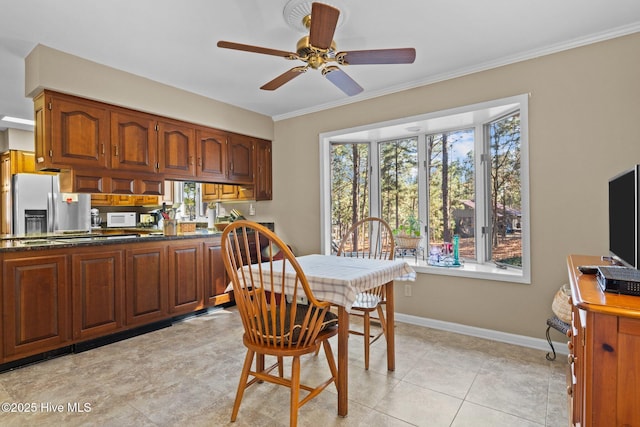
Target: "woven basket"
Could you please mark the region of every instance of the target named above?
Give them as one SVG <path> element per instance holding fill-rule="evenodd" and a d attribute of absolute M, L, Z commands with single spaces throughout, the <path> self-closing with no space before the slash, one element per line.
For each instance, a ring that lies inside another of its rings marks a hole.
<path fill-rule="evenodd" d="M 417 249 L 422 239 L 421 237 L 410 236 L 406 235 L 398 235 L 394 237 L 396 242 L 396 247 L 406 249 Z"/>
<path fill-rule="evenodd" d="M 569 298 L 571 295 L 571 291 L 568 285 L 564 284 L 557 292 L 554 297 L 552 304 L 552 311 L 559 319 L 568 324 L 572 323 L 571 322 L 571 304 Z"/>

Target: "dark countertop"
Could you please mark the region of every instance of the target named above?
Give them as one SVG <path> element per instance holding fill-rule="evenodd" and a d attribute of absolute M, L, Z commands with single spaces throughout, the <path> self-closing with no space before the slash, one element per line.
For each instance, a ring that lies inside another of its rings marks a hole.
<path fill-rule="evenodd" d="M 204 229 L 189 233 L 180 234 L 173 236 L 166 236 L 160 232 L 148 233 L 149 229 L 144 233 L 137 233 L 131 229 L 124 229 L 123 234 L 105 234 L 84 232 L 76 233 L 46 233 L 34 235 L 4 235 L 0 236 L 0 253 L 8 252 L 29 251 L 70 247 L 75 247 L 130 243 L 136 243 L 150 241 L 159 241 L 180 240 L 221 236 L 221 232 Z"/>

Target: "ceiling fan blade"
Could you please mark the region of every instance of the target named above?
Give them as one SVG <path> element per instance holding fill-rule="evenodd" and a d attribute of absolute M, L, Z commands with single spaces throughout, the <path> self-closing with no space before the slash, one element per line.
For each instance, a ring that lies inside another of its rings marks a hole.
<path fill-rule="evenodd" d="M 225 41 L 220 41 L 217 43 L 217 47 L 237 50 L 270 55 L 283 57 L 289 59 L 294 59 L 298 57 L 296 53 L 273 49 L 256 46 L 237 43 Z"/>
<path fill-rule="evenodd" d="M 368 50 L 341 52 L 335 55 L 338 62 L 343 65 L 383 64 L 409 64 L 414 62 L 416 53 L 414 48 L 401 48 L 397 49 L 390 49 Z"/>
<path fill-rule="evenodd" d="M 332 43 L 335 30 L 337 25 L 340 12 L 339 10 L 331 6 L 321 3 L 314 2 L 312 5 L 309 44 L 320 49 L 329 49 Z"/>
<path fill-rule="evenodd" d="M 291 80 L 307 71 L 308 67 L 304 66 L 296 67 L 291 69 L 280 75 L 271 81 L 263 85 L 260 89 L 265 90 L 274 90 L 280 87 Z"/>
<path fill-rule="evenodd" d="M 330 81 L 345 93 L 346 95 L 351 96 L 356 95 L 362 92 L 363 88 L 342 70 L 335 66 L 326 67 L 322 70 L 322 74 Z"/>

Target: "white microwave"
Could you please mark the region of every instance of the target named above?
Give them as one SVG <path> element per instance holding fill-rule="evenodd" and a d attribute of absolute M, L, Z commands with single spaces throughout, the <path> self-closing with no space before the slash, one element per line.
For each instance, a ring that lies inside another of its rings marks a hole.
<path fill-rule="evenodd" d="M 136 218 L 136 212 L 108 212 L 107 215 L 107 227 L 136 227 L 137 223 Z"/>

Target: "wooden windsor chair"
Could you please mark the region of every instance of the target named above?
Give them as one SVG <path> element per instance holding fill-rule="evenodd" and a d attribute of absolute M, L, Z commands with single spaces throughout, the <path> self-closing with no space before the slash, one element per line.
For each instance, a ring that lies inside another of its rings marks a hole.
<path fill-rule="evenodd" d="M 287 245 L 267 228 L 251 221 L 241 220 L 232 223 L 225 228 L 222 237 L 222 248 L 224 264 L 232 284 L 236 303 L 244 328 L 243 342 L 247 349 L 231 417 L 232 422 L 236 420 L 245 389 L 257 382 L 267 381 L 290 388 L 290 426 L 297 426 L 298 409 L 329 386 L 336 382 L 337 370 L 329 339 L 337 334 L 337 316 L 330 312 L 330 303 L 319 301 L 314 297 L 304 273 Z M 324 350 L 331 376 L 320 384 L 314 387 L 300 383 L 300 356 L 318 351 L 321 344 Z M 283 360 L 286 356 L 292 358 L 291 378 L 285 378 L 283 372 Z M 269 367 L 264 367 L 264 355 L 276 356 L 277 362 Z M 301 296 L 307 297 L 308 305 L 294 303 Z M 309 392 L 300 400 L 300 391 Z M 253 359 L 256 359 L 256 369 L 252 370 Z M 271 374 L 277 366 L 278 374 Z"/>
<path fill-rule="evenodd" d="M 338 256 L 393 260 L 395 253 L 395 244 L 391 228 L 387 222 L 377 217 L 367 217 L 355 223 L 341 239 L 337 252 Z M 384 334 L 386 340 L 387 329 L 386 320 L 383 308 L 386 308 L 386 287 L 388 283 L 360 293 L 352 307 L 351 315 L 363 318 L 363 331 L 349 329 L 350 334 L 364 336 L 364 349 L 365 369 L 369 370 L 369 362 L 370 346 Z M 371 334 L 371 316 L 372 312 L 377 312 L 377 319 L 380 325 L 380 331 L 375 334 Z"/>

